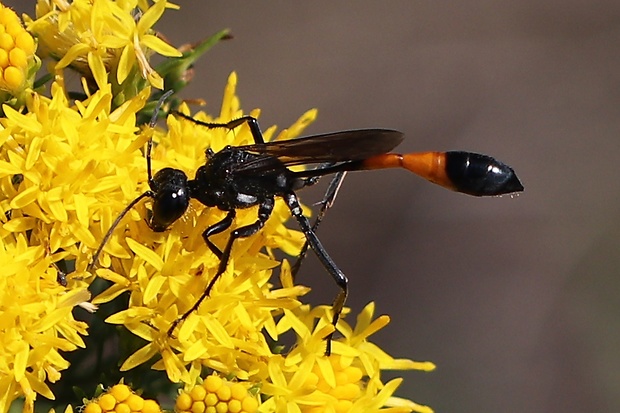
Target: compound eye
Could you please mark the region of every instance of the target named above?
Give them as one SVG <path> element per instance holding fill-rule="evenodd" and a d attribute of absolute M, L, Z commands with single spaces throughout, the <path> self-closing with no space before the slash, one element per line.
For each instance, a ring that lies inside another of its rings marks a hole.
<path fill-rule="evenodd" d="M 153 231 L 158 232 L 162 232 L 185 213 L 189 205 L 190 195 L 188 191 L 188 182 L 186 174 L 180 170 L 169 168 L 164 168 L 157 173 L 150 184 L 152 189 L 155 193 L 153 200 L 152 213 L 148 222 Z"/>
<path fill-rule="evenodd" d="M 175 188 L 161 188 L 156 194 L 153 201 L 153 209 L 149 225 L 154 232 L 161 232 L 165 230 L 185 213 L 189 204 L 189 197 L 184 187 L 177 187 Z"/>

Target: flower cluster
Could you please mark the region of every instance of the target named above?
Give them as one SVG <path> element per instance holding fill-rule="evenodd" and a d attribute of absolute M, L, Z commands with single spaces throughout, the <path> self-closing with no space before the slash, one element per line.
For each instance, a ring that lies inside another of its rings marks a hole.
<path fill-rule="evenodd" d="M 24 28 L 18 16 L 10 9 L 0 5 L 0 90 L 7 92 L 17 92 L 24 89 L 27 82 L 31 81 L 32 77 L 30 76 L 31 70 L 37 68 L 35 57 L 35 43 L 33 38 Z"/>
<path fill-rule="evenodd" d="M 235 413 L 253 413 L 257 411 L 259 404 L 256 395 L 252 395 L 248 390 L 247 386 L 238 382 L 231 382 L 216 375 L 210 375 L 205 378 L 203 383 L 193 386 L 190 391 L 184 391 L 179 394 L 175 404 L 175 411 L 178 413 L 228 412 Z"/>
<path fill-rule="evenodd" d="M 85 404 L 83 413 L 129 413 L 133 412 L 138 413 L 161 413 L 161 408 L 155 400 L 146 399 L 135 393 L 125 384 L 116 384 L 108 390 L 95 399 Z"/>
<path fill-rule="evenodd" d="M 288 262 L 276 259 L 276 249 L 295 257 L 306 240 L 301 232 L 285 226 L 291 212 L 279 199 L 270 218 L 258 234 L 236 240 L 226 269 L 202 304 L 189 313 L 216 274 L 220 260 L 203 241 L 202 232 L 222 220 L 227 213 L 192 200 L 187 213 L 163 232 L 153 232 L 146 222 L 152 203 L 139 197 L 150 189 L 149 174 L 171 166 L 191 177 L 205 161 L 205 151 L 255 143 L 247 124 L 234 129 L 210 128 L 169 113 L 161 130 L 148 122 L 156 113 L 176 110 L 199 121 L 220 124 L 245 116 L 236 93 L 237 74 L 229 76 L 219 114 L 196 113 L 173 97 L 163 102 L 157 88 L 177 91 L 187 83 L 185 69 L 227 33 L 221 32 L 182 54 L 155 34 L 153 26 L 167 9 L 178 8 L 165 0 L 38 0 L 35 18 L 25 17 L 25 27 L 12 11 L 0 5 L 0 56 L 2 103 L 0 122 L 0 255 L 4 270 L 0 283 L 0 307 L 3 314 L 0 330 L 0 413 L 7 412 L 14 400 L 23 398 L 25 411 L 34 411 L 37 394 L 51 400 L 62 394 L 55 407 L 74 402 L 62 388 L 76 386 L 70 364 L 85 365 L 91 380 L 106 380 L 110 390 L 85 404 L 87 413 L 159 412 L 159 406 L 133 392 L 120 380 L 160 396 L 178 394 L 176 409 L 183 412 L 314 412 L 431 411 L 427 407 L 393 396 L 400 379 L 382 383 L 382 369 L 432 371 L 433 364 L 392 358 L 367 339 L 389 322 L 388 316 L 374 318 L 374 304 L 367 305 L 353 328 L 344 318 L 334 328 L 330 307 L 303 304 L 308 288 L 294 282 Z M 263 133 L 265 141 L 294 139 L 317 117 L 311 109 L 281 133 L 272 126 Z M 256 221 L 256 208 L 238 210 L 232 229 Z M 70 90 L 63 78 L 68 70 L 77 71 L 83 78 L 81 90 Z M 168 58 L 155 69 L 148 61 L 153 52 Z M 218 247 L 226 244 L 230 230 L 210 238 Z M 325 355 L 326 340 L 337 328 L 330 356 Z M 103 359 L 114 348 L 122 367 Z M 38 73 L 43 57 L 50 60 L 48 75 Z M 78 379 L 88 401 L 90 381 Z M 119 327 L 111 334 L 97 327 L 104 323 Z M 147 164 L 145 148 L 151 141 L 154 145 Z M 256 109 L 248 113 L 256 119 L 260 113 Z M 95 263 L 92 256 L 102 246 Z M 96 294 L 91 303 L 89 290 Z"/>
<path fill-rule="evenodd" d="M 49 56 L 58 61 L 55 66 L 56 71 L 70 66 L 89 80 L 95 80 L 93 87 L 104 88 L 111 82 L 120 85 L 137 81 L 134 74 L 139 74 L 153 86 L 159 89 L 163 89 L 163 78 L 150 66 L 148 58 L 154 52 L 167 56 L 181 56 L 180 52 L 154 35 L 152 28 L 162 15 L 166 8 L 176 7 L 164 0 L 155 1 L 150 7 L 147 1 L 132 0 L 126 1 L 99 0 L 94 2 L 89 0 L 59 1 L 39 0 L 36 7 L 37 19 L 29 24 L 29 30 L 39 39 L 42 57 Z"/>

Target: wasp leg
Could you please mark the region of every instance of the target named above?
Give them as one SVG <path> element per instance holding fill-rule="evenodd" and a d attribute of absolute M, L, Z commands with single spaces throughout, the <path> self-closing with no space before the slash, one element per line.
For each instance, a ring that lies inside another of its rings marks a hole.
<path fill-rule="evenodd" d="M 337 173 L 330 182 L 322 200 L 319 203 L 321 207 L 312 226 L 312 231 L 316 232 L 328 209 L 332 207 L 338 194 L 339 190 L 346 175 L 346 171 L 342 171 Z M 306 241 L 297 257 L 296 261 L 291 269 L 293 280 L 295 278 L 300 269 L 301 265 L 307 254 L 307 251 L 309 246 L 308 241 Z"/>
<path fill-rule="evenodd" d="M 340 291 L 336 297 L 332 305 L 333 309 L 333 316 L 332 323 L 335 328 L 342 312 L 348 293 L 348 280 L 344 274 L 330 257 L 311 227 L 309 221 L 304 215 L 301 207 L 296 196 L 293 192 L 286 193 L 284 198 L 292 214 L 297 221 L 305 235 L 308 243 L 315 253 L 325 268 L 332 277 L 340 289 Z M 328 335 L 325 353 L 328 357 L 331 353 L 331 342 L 335 331 Z"/>
<path fill-rule="evenodd" d="M 233 209 L 228 212 L 224 219 L 217 223 L 209 227 L 203 232 L 202 236 L 205 242 L 211 251 L 221 260 L 223 252 L 208 238 L 211 236 L 220 233 L 224 231 L 230 227 L 236 215 L 236 211 Z"/>
<path fill-rule="evenodd" d="M 231 234 L 226 246 L 225 246 L 216 277 L 212 280 L 207 289 L 207 295 L 216 280 L 215 279 L 225 272 L 231 253 L 233 244 L 236 239 L 249 237 L 257 233 L 264 225 L 272 213 L 275 203 L 273 198 L 268 198 L 259 205 L 258 214 L 258 219 L 253 223 L 249 225 L 235 229 Z"/>
<path fill-rule="evenodd" d="M 230 121 L 226 123 L 212 123 L 200 121 L 193 118 L 180 112 L 176 112 L 179 116 L 194 123 L 205 127 L 210 129 L 219 128 L 225 128 L 231 130 L 243 124 L 243 123 L 247 123 L 249 127 L 255 143 L 260 144 L 264 143 L 264 139 L 259 125 L 257 119 L 251 116 L 243 116 L 239 118 Z"/>
<path fill-rule="evenodd" d="M 217 272 L 211 280 L 202 294 L 192 307 L 179 318 L 173 322 L 168 331 L 168 335 L 171 336 L 177 325 L 183 321 L 193 312 L 198 309 L 202 302 L 208 297 L 216 282 L 225 271 L 229 261 L 233 244 L 236 239 L 248 237 L 257 233 L 264 225 L 272 213 L 275 203 L 274 198 L 268 198 L 259 205 L 258 218 L 255 222 L 249 225 L 238 228 L 232 231 L 224 250 L 221 254 L 220 261 Z M 224 223 L 218 232 L 225 230 L 230 224 L 225 223 L 232 212 L 231 222 L 234 217 L 234 210 L 229 212 L 227 216 L 219 223 L 207 229 L 205 233 L 210 229 Z"/>

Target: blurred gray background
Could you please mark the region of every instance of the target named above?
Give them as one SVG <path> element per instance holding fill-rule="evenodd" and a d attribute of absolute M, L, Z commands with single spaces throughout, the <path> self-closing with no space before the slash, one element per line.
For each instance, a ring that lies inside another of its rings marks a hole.
<path fill-rule="evenodd" d="M 438 412 L 620 412 L 620 204 L 620 180 L 617 176 L 620 143 L 620 1 L 481 1 L 463 2 L 405 1 L 377 2 L 198 2 L 180 1 L 181 11 L 169 11 L 158 27 L 175 45 L 200 40 L 227 26 L 236 38 L 215 47 L 196 67 L 196 78 L 184 98 L 206 98 L 208 112 L 217 113 L 227 76 L 234 69 L 240 77 L 238 90 L 244 110 L 261 107 L 261 125 L 286 127 L 308 108 L 319 107 L 319 117 L 307 133 L 366 127 L 385 127 L 405 131 L 406 139 L 398 151 L 469 150 L 491 154 L 514 167 L 527 189 L 521 196 L 480 199 L 445 191 L 400 170 L 351 173 L 318 234 L 335 260 L 351 279 L 350 304 L 356 313 L 370 300 L 377 302 L 377 312 L 392 315 L 392 323 L 374 339 L 394 356 L 434 361 L 439 367 L 432 373 L 408 372 L 398 394 L 431 406 Z M 302 270 L 301 280 L 320 292 L 313 295 L 317 302 L 329 302 L 338 289 L 312 256 Z M 321 191 L 313 189 L 301 194 L 307 205 L 320 199 Z M 32 12 L 32 6 L 13 0 L 18 10 Z"/>

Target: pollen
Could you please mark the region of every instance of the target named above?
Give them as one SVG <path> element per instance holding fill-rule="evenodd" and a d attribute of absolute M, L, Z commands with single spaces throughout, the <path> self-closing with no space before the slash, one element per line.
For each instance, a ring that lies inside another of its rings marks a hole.
<path fill-rule="evenodd" d="M 125 384 L 117 384 L 103 394 L 97 399 L 87 404 L 84 408 L 84 413 L 106 413 L 110 412 L 121 413 L 161 413 L 161 408 L 156 401 L 148 399 L 144 399 L 140 396 L 136 394 Z"/>
<path fill-rule="evenodd" d="M 257 411 L 259 404 L 257 398 L 248 391 L 247 385 L 237 382 L 229 381 L 215 375 L 209 375 L 204 382 L 193 387 L 188 391 L 181 393 L 176 400 L 175 411 L 179 413 L 252 413 Z"/>

